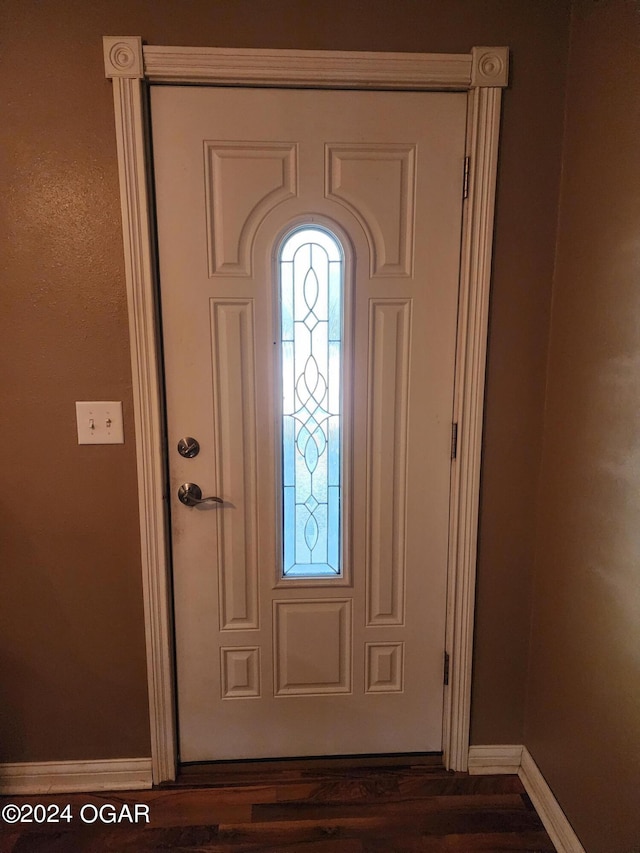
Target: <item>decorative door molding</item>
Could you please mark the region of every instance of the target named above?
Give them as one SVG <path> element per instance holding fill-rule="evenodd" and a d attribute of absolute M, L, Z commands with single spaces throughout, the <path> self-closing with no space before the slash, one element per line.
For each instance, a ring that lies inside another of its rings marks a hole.
<path fill-rule="evenodd" d="M 471 168 L 463 214 L 462 254 L 453 421 L 458 424 L 457 457 L 452 461 L 446 645 L 450 658 L 449 684 L 445 688 L 443 746 L 445 766 L 465 771 L 468 763 L 478 512 L 488 312 L 501 95 L 508 82 L 508 47 L 474 47 L 469 54 L 426 54 L 197 48 L 143 45 L 140 37 L 108 37 L 103 38 L 105 73 L 113 82 L 133 383 L 153 777 L 154 784 L 175 778 L 177 760 L 167 511 L 157 290 L 147 111 L 148 85 L 154 83 L 439 91 L 468 92 L 467 154 Z"/>

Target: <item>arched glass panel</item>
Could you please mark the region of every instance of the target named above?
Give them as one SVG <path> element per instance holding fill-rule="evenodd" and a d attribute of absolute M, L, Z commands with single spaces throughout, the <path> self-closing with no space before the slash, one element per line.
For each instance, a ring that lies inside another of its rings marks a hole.
<path fill-rule="evenodd" d="M 281 307 L 281 355 L 283 402 L 282 418 L 283 548 L 283 578 L 334 578 L 341 575 L 341 416 L 342 326 L 344 278 L 343 252 L 340 243 L 330 232 L 316 227 L 302 227 L 291 233 L 282 244 L 278 263 Z"/>

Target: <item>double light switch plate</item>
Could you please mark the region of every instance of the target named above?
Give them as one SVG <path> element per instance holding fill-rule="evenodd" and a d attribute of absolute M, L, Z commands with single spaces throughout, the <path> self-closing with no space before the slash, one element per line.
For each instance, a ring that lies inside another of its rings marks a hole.
<path fill-rule="evenodd" d="M 87 402 L 76 402 L 76 408 L 78 439 L 78 444 L 124 444 L 122 401 L 101 401 Z"/>

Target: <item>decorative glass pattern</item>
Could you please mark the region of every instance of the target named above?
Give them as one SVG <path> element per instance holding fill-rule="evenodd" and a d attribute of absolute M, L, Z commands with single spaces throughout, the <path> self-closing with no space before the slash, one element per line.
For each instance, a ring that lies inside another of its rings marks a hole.
<path fill-rule="evenodd" d="M 296 578 L 336 577 L 341 575 L 341 396 L 343 253 L 340 244 L 330 232 L 316 227 L 303 227 L 291 233 L 282 246 L 279 260 L 281 311 L 281 354 L 283 401 L 282 440 L 283 514 L 283 577 Z"/>

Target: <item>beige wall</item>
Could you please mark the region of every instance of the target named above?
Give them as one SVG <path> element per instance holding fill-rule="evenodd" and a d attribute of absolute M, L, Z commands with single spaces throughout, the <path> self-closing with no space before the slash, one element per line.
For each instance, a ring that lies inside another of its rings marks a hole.
<path fill-rule="evenodd" d="M 149 755 L 149 745 L 131 391 L 111 86 L 103 77 L 101 35 L 140 34 L 149 42 L 220 46 L 466 52 L 473 44 L 509 44 L 513 53 L 512 86 L 505 96 L 497 207 L 495 266 L 490 329 L 472 732 L 475 743 L 522 742 L 534 527 L 533 511 L 540 450 L 546 343 L 554 249 L 568 28 L 568 3 L 552 0 L 325 0 L 316 4 L 271 0 L 47 0 L 5 0 L 0 10 L 4 57 L 1 98 L 2 222 L 9 241 L 2 249 L 0 340 L 4 378 L 2 420 L 3 463 L 0 467 L 0 761 L 87 759 Z M 125 446 L 77 447 L 73 403 L 79 399 L 123 399 L 126 437 Z"/>
<path fill-rule="evenodd" d="M 640 8 L 635 2 L 582 0 L 574 4 L 567 97 L 566 136 L 550 346 L 547 398 L 525 741 L 589 853 L 631 853 L 640 847 L 640 288 Z"/>

